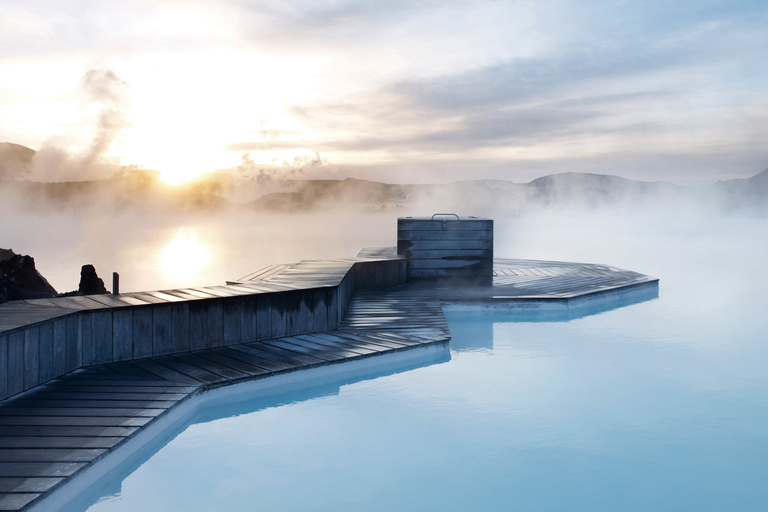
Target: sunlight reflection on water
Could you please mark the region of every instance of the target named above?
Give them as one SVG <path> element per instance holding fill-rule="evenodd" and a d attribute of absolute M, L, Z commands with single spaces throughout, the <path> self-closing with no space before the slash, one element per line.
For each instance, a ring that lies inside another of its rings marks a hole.
<path fill-rule="evenodd" d="M 180 228 L 175 238 L 167 244 L 160 254 L 160 262 L 162 273 L 168 278 L 174 280 L 188 277 L 193 280 L 197 280 L 202 273 L 210 266 L 211 254 L 210 250 L 200 243 L 195 228 Z"/>

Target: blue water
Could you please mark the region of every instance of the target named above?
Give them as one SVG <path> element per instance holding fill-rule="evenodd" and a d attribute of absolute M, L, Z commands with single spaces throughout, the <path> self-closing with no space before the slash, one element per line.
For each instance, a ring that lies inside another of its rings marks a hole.
<path fill-rule="evenodd" d="M 768 258 L 766 222 L 753 222 L 749 235 L 725 223 L 707 230 L 647 235 L 641 252 L 636 244 L 612 249 L 609 258 L 590 258 L 602 263 L 640 262 L 632 268 L 662 278 L 658 297 L 633 304 L 604 305 L 596 314 L 532 317 L 516 312 L 445 311 L 453 337 L 445 361 L 369 378 L 329 384 L 207 411 L 130 474 L 110 481 L 90 511 L 214 510 L 327 511 L 517 510 L 522 511 L 763 511 L 768 509 L 768 306 L 768 281 L 762 267 Z"/>

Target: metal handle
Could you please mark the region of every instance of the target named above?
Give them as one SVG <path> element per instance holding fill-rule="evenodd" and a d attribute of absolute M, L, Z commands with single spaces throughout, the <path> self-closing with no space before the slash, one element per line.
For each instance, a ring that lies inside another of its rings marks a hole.
<path fill-rule="evenodd" d="M 457 214 L 453 213 L 436 213 L 432 216 L 431 220 L 435 220 L 436 215 L 437 216 L 444 216 L 446 215 L 451 216 L 455 216 L 456 220 L 460 220 L 459 216 Z M 447 229 L 446 220 L 443 220 L 443 226 L 442 226 L 444 231 Z"/>

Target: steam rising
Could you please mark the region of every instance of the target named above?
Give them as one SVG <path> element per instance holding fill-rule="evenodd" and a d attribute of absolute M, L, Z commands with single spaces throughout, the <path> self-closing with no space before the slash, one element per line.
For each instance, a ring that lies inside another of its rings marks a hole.
<path fill-rule="evenodd" d="M 128 84 L 109 69 L 91 69 L 85 73 L 80 82 L 79 92 L 83 96 L 86 110 L 97 109 L 96 121 L 90 141 L 85 148 L 78 151 L 63 147 L 60 138 L 49 140 L 36 154 L 33 162 L 32 175 L 34 180 L 44 182 L 83 181 L 107 177 L 113 172 L 114 167 L 105 162 L 103 158 L 124 129 L 129 125 L 127 119 L 128 103 L 127 96 Z"/>
<path fill-rule="evenodd" d="M 250 153 L 246 153 L 241 156 L 241 162 L 236 171 L 233 189 L 229 197 L 234 203 L 244 203 L 253 201 L 267 194 L 280 193 L 295 191 L 297 187 L 293 180 L 304 179 L 308 174 L 308 170 L 330 164 L 327 160 L 321 156 L 319 152 L 296 155 L 291 161 L 283 160 L 279 162 L 274 160 L 270 166 L 259 166 L 253 160 Z"/>

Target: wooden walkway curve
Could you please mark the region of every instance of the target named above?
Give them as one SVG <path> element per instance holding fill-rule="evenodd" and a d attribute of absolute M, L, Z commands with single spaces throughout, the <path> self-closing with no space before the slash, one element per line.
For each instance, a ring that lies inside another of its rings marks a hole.
<path fill-rule="evenodd" d="M 442 311 L 441 300 L 524 300 L 563 299 L 656 282 L 653 278 L 607 266 L 535 261 L 495 259 L 493 283 L 459 288 L 447 281 L 418 281 L 404 285 L 366 289 L 353 294 L 339 329 L 268 340 L 82 368 L 0 403 L 0 510 L 25 510 L 79 472 L 96 463 L 176 405 L 206 389 L 423 346 L 447 344 L 451 337 Z M 301 282 L 323 283 L 335 278 L 351 260 L 340 259 L 267 267 L 236 282 L 255 287 L 289 287 Z M 385 257 L 392 249 L 365 249 L 360 257 Z"/>

